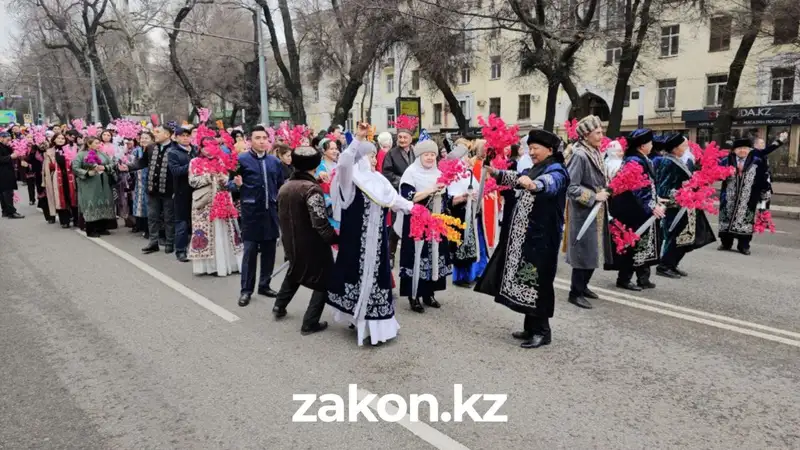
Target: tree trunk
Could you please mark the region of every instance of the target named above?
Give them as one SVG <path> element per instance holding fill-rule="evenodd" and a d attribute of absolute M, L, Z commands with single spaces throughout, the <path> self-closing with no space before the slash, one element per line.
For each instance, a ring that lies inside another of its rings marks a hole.
<path fill-rule="evenodd" d="M 239 105 L 234 104 L 231 113 L 229 117 L 228 116 L 227 126 L 231 127 L 235 126 L 236 118 L 237 114 L 240 109 Z"/>
<path fill-rule="evenodd" d="M 359 89 L 363 83 L 360 78 L 351 78 L 348 82 L 335 106 L 334 113 L 331 121 L 331 125 L 340 125 L 344 126 L 348 118 L 348 115 L 351 110 Z"/>
<path fill-rule="evenodd" d="M 728 81 L 723 91 L 722 105 L 713 129 L 713 140 L 720 144 L 730 137 L 734 116 L 733 110 L 742 73 L 753 45 L 759 33 L 763 19 L 763 15 L 767 5 L 767 0 L 751 0 L 750 5 L 752 22 L 747 27 L 735 56 L 729 67 Z"/>
<path fill-rule="evenodd" d="M 377 65 L 373 65 L 371 73 L 370 82 L 370 90 L 369 107 L 367 111 L 367 122 L 372 124 L 372 112 L 374 97 L 375 78 L 376 76 Z"/>
<path fill-rule="evenodd" d="M 560 83 L 551 80 L 548 84 L 547 97 L 546 101 L 545 118 L 543 126 L 543 130 L 553 132 L 554 128 L 557 99 Z"/>
<path fill-rule="evenodd" d="M 627 57 L 623 55 L 623 61 L 620 65 L 618 75 L 615 86 L 612 107 L 609 118 L 606 134 L 611 137 L 616 137 L 620 132 L 623 110 L 630 78 L 633 70 L 633 66 L 638 56 L 638 50 L 635 53 Z"/>
<path fill-rule="evenodd" d="M 115 118 L 121 118 L 120 110 L 118 104 L 114 91 L 110 83 L 101 60 L 98 55 L 95 45 L 91 40 L 88 44 L 89 50 L 89 56 L 94 66 L 96 78 L 99 85 L 98 88 L 101 91 L 98 95 L 98 99 L 104 98 L 106 103 L 107 113 L 110 117 L 105 117 L 101 108 L 101 119 L 105 125 Z"/>
<path fill-rule="evenodd" d="M 193 8 L 195 3 L 187 1 L 186 5 L 180 9 L 173 22 L 173 30 L 168 34 L 169 38 L 169 57 L 171 66 L 178 78 L 180 83 L 186 92 L 194 109 L 198 109 L 202 107 L 202 99 L 182 67 L 177 52 L 177 40 L 180 30 L 182 22 Z"/>
<path fill-rule="evenodd" d="M 434 82 L 437 87 L 442 93 L 449 106 L 451 112 L 454 116 L 461 134 L 465 134 L 468 130 L 468 125 L 467 120 L 461 107 L 460 101 L 456 98 L 447 80 L 441 75 L 436 74 L 432 76 Z"/>
<path fill-rule="evenodd" d="M 284 37 L 289 63 L 291 78 L 286 86 L 289 93 L 293 100 L 290 106 L 290 111 L 292 119 L 295 124 L 305 124 L 307 120 L 306 113 L 303 102 L 303 96 L 300 57 L 297 45 L 294 37 L 292 17 L 287 0 L 279 0 L 278 3 L 282 19 L 284 31 Z"/>

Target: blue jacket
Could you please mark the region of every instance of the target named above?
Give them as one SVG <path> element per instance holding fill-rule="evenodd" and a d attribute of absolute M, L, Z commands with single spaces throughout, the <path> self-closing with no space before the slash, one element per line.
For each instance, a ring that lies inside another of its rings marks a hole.
<path fill-rule="evenodd" d="M 237 172 L 242 178 L 242 186 L 238 187 L 232 182 L 228 183 L 231 191 L 240 193 L 242 237 L 244 241 L 257 241 L 273 240 L 279 237 L 278 211 L 277 198 L 278 192 L 284 181 L 283 173 L 280 160 L 276 156 L 266 155 L 259 159 L 252 150 L 241 154 L 238 156 L 239 168 Z"/>
<path fill-rule="evenodd" d="M 185 150 L 175 142 L 167 154 L 169 172 L 171 176 L 173 185 L 174 217 L 175 221 L 191 221 L 192 190 L 188 180 L 190 162 L 197 154 L 197 150 L 195 146 L 190 146 L 189 151 Z"/>

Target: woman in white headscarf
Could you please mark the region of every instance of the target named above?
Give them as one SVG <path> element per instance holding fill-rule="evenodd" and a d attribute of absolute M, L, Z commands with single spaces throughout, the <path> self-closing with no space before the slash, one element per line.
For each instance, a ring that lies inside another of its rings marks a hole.
<path fill-rule="evenodd" d="M 331 183 L 331 195 L 334 219 L 340 224 L 339 250 L 329 284 L 328 303 L 335 308 L 335 321 L 348 322 L 357 330 L 359 347 L 368 336 L 372 345 L 378 345 L 397 336 L 399 325 L 395 317 L 395 307 L 392 297 L 392 279 L 389 254 L 389 237 L 385 219 L 389 209 L 410 212 L 413 203 L 401 197 L 388 180 L 375 170 L 376 148 L 365 139 L 368 129 L 360 125 L 356 137 L 351 144 L 339 157 L 337 171 Z"/>
<path fill-rule="evenodd" d="M 451 215 L 462 220 L 465 226 L 462 236 L 462 241 L 460 245 L 451 244 L 453 267 L 453 284 L 462 287 L 470 287 L 482 273 L 488 262 L 488 257 L 486 241 L 482 224 L 482 217 L 478 210 L 477 194 L 480 183 L 470 172 L 470 176 L 451 183 L 447 188 L 447 192 L 452 202 Z M 456 145 L 446 158 L 454 160 L 460 159 L 468 164 L 468 149 L 461 145 Z"/>
<path fill-rule="evenodd" d="M 434 297 L 434 292 L 446 289 L 446 278 L 451 272 L 448 242 L 444 239 L 440 242 L 414 241 L 410 236 L 410 215 L 398 216 L 395 227 L 403 227 L 398 233 L 402 239 L 400 261 L 400 295 L 409 297 L 411 309 L 421 314 L 425 310 L 420 301 L 429 307 L 437 308 L 441 306 Z M 433 213 L 444 213 L 447 203 L 447 193 L 444 185 L 436 182 L 441 174 L 437 166 L 438 147 L 431 139 L 417 144 L 414 148 L 415 161 L 406 169 L 400 181 L 400 195 L 406 199 L 426 207 Z M 415 273 L 415 261 L 418 257 L 417 290 L 413 292 Z"/>
<path fill-rule="evenodd" d="M 613 178 L 619 170 L 623 162 L 624 152 L 619 141 L 613 140 L 607 147 L 605 153 L 605 166 L 607 177 L 609 180 Z"/>

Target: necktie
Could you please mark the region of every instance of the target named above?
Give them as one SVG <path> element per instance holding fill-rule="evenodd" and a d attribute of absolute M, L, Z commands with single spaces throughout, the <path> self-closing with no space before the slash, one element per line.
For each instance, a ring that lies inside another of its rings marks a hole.
<path fill-rule="evenodd" d="M 738 160 L 738 173 L 741 174 L 743 170 L 744 164 L 744 162 L 740 160 L 739 162 Z"/>

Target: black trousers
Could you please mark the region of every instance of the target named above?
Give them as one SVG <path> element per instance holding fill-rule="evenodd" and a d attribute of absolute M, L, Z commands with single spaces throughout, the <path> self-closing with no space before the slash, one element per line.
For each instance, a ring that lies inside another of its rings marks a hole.
<path fill-rule="evenodd" d="M 669 269 L 676 269 L 686 254 L 685 250 L 676 246 L 671 246 L 663 255 L 660 263 L 658 268 Z"/>
<path fill-rule="evenodd" d="M 328 297 L 327 291 L 318 291 L 314 290 L 312 294 L 309 304 L 303 319 L 302 328 L 307 329 L 319 323 L 321 317 Z M 299 288 L 300 284 L 296 283 L 285 277 L 277 296 L 274 306 L 284 309 L 288 306 Z"/>
<path fill-rule="evenodd" d="M 531 334 L 536 334 L 545 335 L 550 333 L 549 318 L 545 317 L 541 317 L 529 315 L 525 315 L 524 324 L 524 332 Z"/>
<path fill-rule="evenodd" d="M 77 208 L 72 208 L 68 209 L 57 210 L 60 225 L 69 225 L 71 219 L 76 226 L 77 226 L 79 215 Z"/>
<path fill-rule="evenodd" d="M 26 181 L 29 199 L 30 204 L 35 204 L 35 203 L 37 199 L 37 194 L 35 184 L 36 180 L 33 178 L 27 178 Z"/>
<path fill-rule="evenodd" d="M 277 240 L 257 241 L 244 241 L 244 246 L 241 273 L 241 294 L 252 294 L 254 290 L 256 282 L 256 269 L 259 265 L 259 271 L 258 284 L 259 290 L 265 290 L 270 288 L 271 276 L 274 268 Z M 258 264 L 258 255 L 260 252 L 260 264 Z"/>
<path fill-rule="evenodd" d="M 395 262 L 395 258 L 396 252 L 400 239 L 400 237 L 396 234 L 392 228 L 390 228 L 389 233 L 390 259 L 393 264 Z"/>
<path fill-rule="evenodd" d="M 87 222 L 85 224 L 85 231 L 87 235 L 92 234 L 96 234 L 100 232 L 108 229 L 107 223 L 108 224 L 107 220 L 97 220 L 99 221 Z"/>
<path fill-rule="evenodd" d="M 617 281 L 619 283 L 627 283 L 631 281 L 635 272 L 638 282 L 643 283 L 649 281 L 651 273 L 651 270 L 649 266 L 641 266 L 643 267 L 632 268 L 620 270 L 619 269 Z"/>
<path fill-rule="evenodd" d="M 572 268 L 570 296 L 583 296 L 594 272 L 594 269 L 580 269 Z"/>
<path fill-rule="evenodd" d="M 9 190 L 0 192 L 0 207 L 3 216 L 10 216 L 18 212 L 14 206 L 13 199 L 14 190 Z"/>
<path fill-rule="evenodd" d="M 738 239 L 738 243 L 737 248 L 741 250 L 749 249 L 752 236 L 748 236 L 734 235 L 730 233 L 724 232 L 720 232 L 719 235 L 720 241 L 722 246 L 726 248 L 732 248 L 734 239 Z"/>
<path fill-rule="evenodd" d="M 174 210 L 174 203 L 171 197 L 152 194 L 148 194 L 148 216 L 149 236 L 150 244 L 159 244 L 159 234 L 162 230 L 165 234 L 165 240 L 164 245 L 173 247 L 175 235 Z"/>

